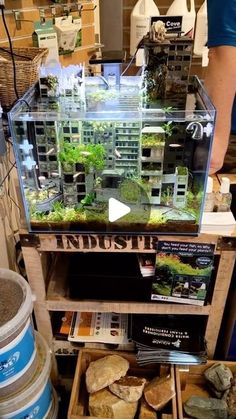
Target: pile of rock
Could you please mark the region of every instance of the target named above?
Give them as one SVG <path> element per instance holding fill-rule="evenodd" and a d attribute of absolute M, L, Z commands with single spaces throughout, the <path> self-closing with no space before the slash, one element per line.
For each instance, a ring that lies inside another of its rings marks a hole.
<path fill-rule="evenodd" d="M 236 419 L 236 375 L 233 376 L 232 371 L 228 367 L 221 363 L 218 363 L 205 370 L 204 375 L 209 388 L 209 390 L 214 397 L 206 398 L 205 397 L 191 396 L 184 405 L 185 412 L 191 417 L 199 419 Z"/>
<path fill-rule="evenodd" d="M 156 411 L 160 410 L 175 396 L 175 385 L 174 380 L 171 376 L 157 377 L 148 382 L 144 377 L 138 377 L 127 374 L 130 366 L 128 360 L 118 355 L 109 355 L 90 363 L 86 371 L 86 385 L 89 396 L 89 412 L 91 416 L 98 417 L 103 417 L 115 419 L 133 419 L 138 411 L 138 419 L 157 419 Z"/>

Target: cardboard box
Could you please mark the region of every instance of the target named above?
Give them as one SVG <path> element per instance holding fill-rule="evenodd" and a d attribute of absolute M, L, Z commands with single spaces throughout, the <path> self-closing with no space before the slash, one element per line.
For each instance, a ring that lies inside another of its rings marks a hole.
<path fill-rule="evenodd" d="M 68 419 L 80 419 L 84 418 L 91 419 L 91 416 L 88 416 L 88 395 L 85 383 L 85 372 L 91 362 L 108 355 L 119 355 L 127 359 L 130 364 L 129 374 L 135 375 L 149 379 L 151 379 L 158 375 L 164 375 L 169 373 L 174 377 L 174 367 L 166 365 L 158 365 L 142 367 L 138 366 L 136 362 L 135 356 L 133 353 L 117 351 L 82 349 L 79 353 L 75 374 L 71 395 L 70 403 L 68 413 Z M 176 397 L 174 397 L 170 403 L 172 411 L 163 412 L 162 419 L 177 419 Z"/>
<path fill-rule="evenodd" d="M 61 17 L 57 17 L 55 20 L 55 26 L 54 26 L 57 33 L 58 39 L 59 55 L 65 54 L 69 54 L 73 52 L 75 48 L 77 40 L 77 36 L 78 32 L 79 29 L 77 25 L 73 23 L 72 19 L 72 15 L 67 17 L 63 16 Z"/>
<path fill-rule="evenodd" d="M 218 363 L 222 363 L 230 368 L 233 373 L 236 373 L 236 362 L 219 361 L 215 360 L 210 360 L 205 365 L 191 366 L 176 366 L 175 369 L 176 389 L 177 393 L 177 397 L 178 419 L 190 419 L 184 412 L 183 407 L 183 403 L 189 399 L 193 395 L 204 397 L 210 397 L 209 391 L 207 389 L 207 383 L 204 376 L 204 371 L 213 365 Z"/>
<path fill-rule="evenodd" d="M 44 48 L 48 48 L 48 55 L 44 64 L 53 66 L 59 62 L 58 45 L 57 34 L 53 27 L 53 25 L 52 20 L 48 20 L 43 24 L 39 21 L 35 22 L 34 27 L 35 29 L 33 34 L 32 35 L 33 45 L 36 47 Z"/>

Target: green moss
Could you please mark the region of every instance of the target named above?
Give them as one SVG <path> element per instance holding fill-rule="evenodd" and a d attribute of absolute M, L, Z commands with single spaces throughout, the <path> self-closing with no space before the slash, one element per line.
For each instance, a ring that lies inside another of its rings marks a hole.
<path fill-rule="evenodd" d="M 102 103 L 110 100 L 115 99 L 118 97 L 118 93 L 116 91 L 108 90 L 98 90 L 98 91 L 90 93 L 87 94 L 87 98 L 91 100 L 92 101 L 99 103 L 100 102 Z"/>
<path fill-rule="evenodd" d="M 193 267 L 189 264 L 187 264 L 183 263 L 178 255 L 173 255 L 159 254 L 157 259 L 156 266 L 159 267 L 168 266 L 171 271 L 173 274 L 194 275 L 209 275 L 211 271 L 211 267 L 203 268 L 204 269 L 196 268 Z"/>
<path fill-rule="evenodd" d="M 163 137 L 159 136 L 156 134 L 144 134 L 146 135 L 142 135 L 141 144 L 142 142 L 142 147 L 156 147 L 156 148 L 160 147 L 164 147 L 165 143 Z"/>
<path fill-rule="evenodd" d="M 140 201 L 141 193 L 141 191 L 139 185 L 135 183 L 132 183 L 128 180 L 124 180 L 121 184 L 119 188 L 120 191 L 121 199 L 132 203 L 136 203 Z"/>
<path fill-rule="evenodd" d="M 177 166 L 177 175 L 182 176 L 186 176 L 188 175 L 188 171 L 187 167 L 183 166 Z"/>

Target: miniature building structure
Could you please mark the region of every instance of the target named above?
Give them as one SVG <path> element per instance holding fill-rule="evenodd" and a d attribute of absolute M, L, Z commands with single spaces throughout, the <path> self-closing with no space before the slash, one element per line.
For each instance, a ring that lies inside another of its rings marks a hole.
<path fill-rule="evenodd" d="M 27 92 L 26 99 L 31 107 L 30 111 L 24 102 L 17 103 L 9 115 L 26 213 L 30 230 L 39 231 L 57 230 L 82 231 L 113 231 L 183 233 L 194 234 L 198 232 L 202 209 L 208 163 L 208 157 L 212 139 L 215 111 L 199 81 L 195 77 L 188 83 L 188 76 L 192 44 L 188 39 L 177 38 L 157 43 L 149 39 L 144 40 L 147 62 L 141 77 L 122 76 L 118 85 L 110 85 L 100 77 L 84 77 L 80 68 L 80 78 L 72 74 L 72 80 L 61 73 L 57 83 L 50 74 L 44 74 L 41 86 L 42 97 L 35 98 L 34 88 Z M 108 220 L 109 202 L 110 197 L 126 203 L 131 209 L 129 214 L 110 225 Z M 157 62 L 157 72 L 152 71 Z"/>

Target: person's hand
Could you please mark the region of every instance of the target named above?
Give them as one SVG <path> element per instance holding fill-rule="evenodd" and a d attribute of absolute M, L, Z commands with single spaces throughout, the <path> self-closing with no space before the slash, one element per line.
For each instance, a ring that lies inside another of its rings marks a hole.
<path fill-rule="evenodd" d="M 214 138 L 212 149 L 211 158 L 210 163 L 209 174 L 213 174 L 220 170 L 222 167 L 224 163 L 224 160 L 227 149 L 224 144 L 222 145 L 218 140 L 217 142 L 217 138 Z"/>

